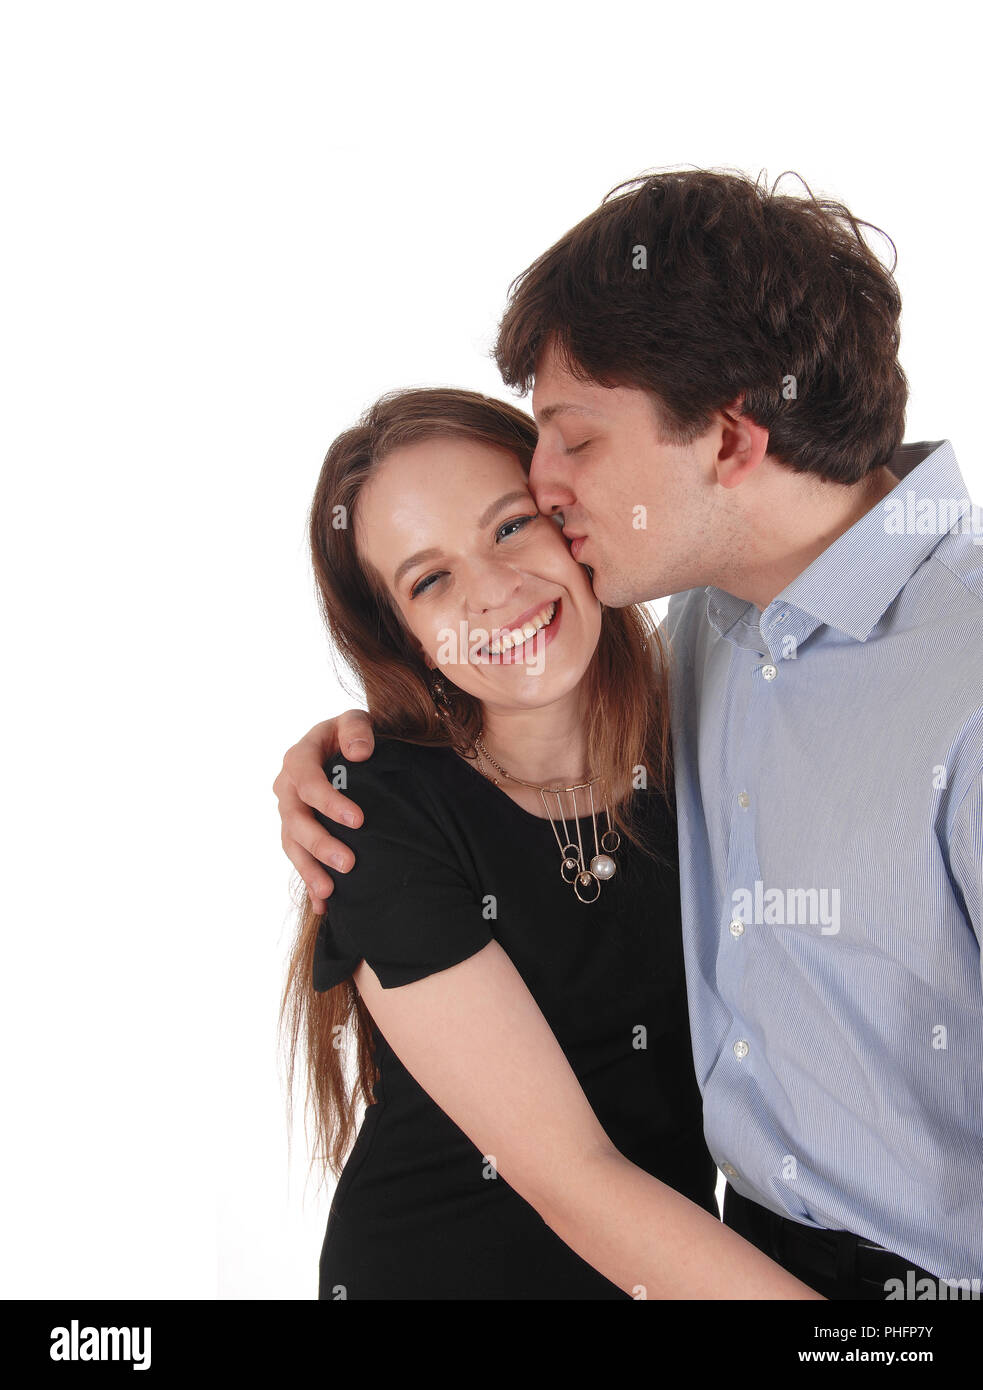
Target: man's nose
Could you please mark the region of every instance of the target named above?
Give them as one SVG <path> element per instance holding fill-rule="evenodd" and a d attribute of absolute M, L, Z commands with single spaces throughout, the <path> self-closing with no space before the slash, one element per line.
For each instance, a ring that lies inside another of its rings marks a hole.
<path fill-rule="evenodd" d="M 538 509 L 543 514 L 550 515 L 555 511 L 561 511 L 572 501 L 572 492 L 563 477 L 563 462 L 555 450 L 551 453 L 541 441 L 537 446 L 531 461 L 528 482 Z"/>

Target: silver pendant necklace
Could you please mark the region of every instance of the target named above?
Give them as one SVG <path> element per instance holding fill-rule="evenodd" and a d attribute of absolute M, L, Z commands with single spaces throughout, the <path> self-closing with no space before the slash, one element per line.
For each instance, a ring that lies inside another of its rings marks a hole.
<path fill-rule="evenodd" d="M 561 856 L 560 872 L 565 882 L 572 884 L 579 900 L 586 903 L 595 902 L 599 896 L 602 882 L 611 879 L 617 869 L 612 855 L 619 848 L 621 837 L 612 827 L 607 797 L 604 802 L 607 830 L 598 838 L 597 814 L 594 803 L 594 784 L 602 780 L 599 775 L 571 787 L 549 788 L 514 777 L 491 756 L 479 735 L 472 746 L 479 759 L 483 756 L 493 767 L 512 782 L 538 790 L 555 835 Z M 587 790 L 590 802 L 595 852 L 588 867 L 585 860 L 580 823 L 577 814 L 576 794 L 577 790 Z M 562 793 L 572 793 L 574 809 L 572 818 L 576 829 L 576 844 L 572 840 L 563 811 L 561 797 Z M 547 793 L 557 798 L 557 814 L 563 828 L 562 839 L 547 801 Z M 499 779 L 492 776 L 479 766 L 479 771 L 497 786 L 501 786 Z"/>

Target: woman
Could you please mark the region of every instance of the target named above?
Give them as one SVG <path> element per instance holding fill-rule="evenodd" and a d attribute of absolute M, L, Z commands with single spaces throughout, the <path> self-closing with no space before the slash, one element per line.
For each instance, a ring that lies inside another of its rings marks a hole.
<path fill-rule="evenodd" d="M 364 825 L 350 833 L 321 818 L 357 855 L 354 869 L 339 879 L 323 916 L 307 900 L 290 964 L 281 1017 L 290 1024 L 289 1084 L 303 1033 L 309 1088 L 326 1165 L 339 1174 L 321 1254 L 319 1298 L 558 1299 L 820 1297 L 716 1219 L 715 1166 L 703 1142 L 701 1104 L 690 1051 L 671 807 L 665 675 L 657 631 L 642 608 L 603 609 L 555 523 L 538 512 L 526 480 L 537 437 L 533 421 L 512 406 L 467 391 L 417 390 L 383 396 L 327 453 L 310 513 L 310 539 L 321 607 L 335 645 L 361 680 L 378 742 L 367 762 L 334 758 L 326 770 L 364 812 Z M 357 1083 L 347 1086 L 339 1044 L 347 1027 L 356 1035 Z M 343 1170 L 359 1098 L 369 1107 Z"/>

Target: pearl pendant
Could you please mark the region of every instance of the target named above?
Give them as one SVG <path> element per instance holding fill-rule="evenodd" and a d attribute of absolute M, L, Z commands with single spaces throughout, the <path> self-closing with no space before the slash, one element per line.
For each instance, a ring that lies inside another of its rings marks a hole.
<path fill-rule="evenodd" d="M 612 858 L 605 854 L 595 856 L 591 861 L 590 867 L 593 874 L 599 879 L 604 880 L 608 880 L 614 875 L 616 867 Z"/>

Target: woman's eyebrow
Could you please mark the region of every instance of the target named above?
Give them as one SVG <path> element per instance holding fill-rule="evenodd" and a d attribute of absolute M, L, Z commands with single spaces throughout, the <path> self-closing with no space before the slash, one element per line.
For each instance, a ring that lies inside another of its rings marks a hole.
<path fill-rule="evenodd" d="M 417 564 L 438 556 L 440 552 L 434 547 L 418 552 L 404 560 L 396 569 L 393 579 L 393 587 L 397 586 L 403 575 Z"/>
<path fill-rule="evenodd" d="M 529 500 L 530 495 L 527 489 L 517 489 L 502 496 L 485 511 L 478 519 L 478 529 L 482 529 L 490 523 L 500 510 L 513 501 L 524 500 Z"/>

